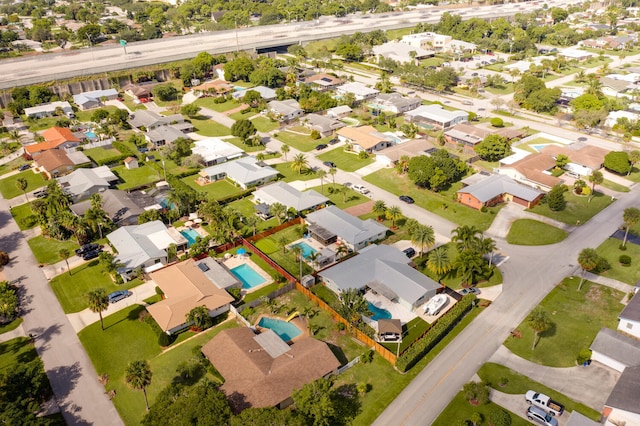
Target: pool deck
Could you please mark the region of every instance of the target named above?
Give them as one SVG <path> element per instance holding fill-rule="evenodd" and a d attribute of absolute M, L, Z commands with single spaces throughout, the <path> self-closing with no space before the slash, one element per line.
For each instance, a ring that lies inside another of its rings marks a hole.
<path fill-rule="evenodd" d="M 268 274 L 247 256 L 245 255 L 233 255 L 222 262 L 229 270 L 242 265 L 247 264 L 257 273 L 265 280 L 265 282 L 257 286 L 247 289 L 243 288 L 242 291 L 248 293 L 249 293 L 266 285 L 273 283 L 273 278 Z"/>
<path fill-rule="evenodd" d="M 181 231 L 191 230 L 199 234 L 199 236 L 204 238 L 205 237 L 209 236 L 209 233 L 204 229 L 200 226 L 194 227 L 192 227 L 181 226 L 176 229 L 180 232 Z"/>
<path fill-rule="evenodd" d="M 309 336 L 308 327 L 306 319 L 302 316 L 298 315 L 289 322 L 297 327 L 301 332 L 298 336 L 295 337 L 288 342 L 293 343 L 302 338 Z M 263 314 L 258 317 L 253 326 L 259 331 L 263 329 L 267 329 L 266 327 L 262 327 L 258 325 L 260 321 L 263 317 L 280 320 L 286 322 L 286 318 L 270 315 Z"/>
<path fill-rule="evenodd" d="M 407 323 L 412 320 L 417 316 L 415 313 L 409 311 L 398 303 L 392 302 L 386 298 L 381 295 L 368 291 L 364 296 L 364 298 L 375 306 L 379 308 L 386 309 L 391 314 L 393 319 L 400 319 L 403 324 Z M 377 321 L 370 320 L 375 323 L 376 327 L 373 327 L 377 329 Z"/>

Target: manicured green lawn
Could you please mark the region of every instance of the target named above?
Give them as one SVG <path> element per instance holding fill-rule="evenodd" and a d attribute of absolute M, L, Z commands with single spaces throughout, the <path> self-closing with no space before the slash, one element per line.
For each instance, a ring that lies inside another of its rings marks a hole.
<path fill-rule="evenodd" d="M 123 190 L 130 189 L 156 182 L 164 178 L 162 174 L 158 172 L 153 168 L 148 165 L 144 165 L 134 169 L 129 170 L 123 165 L 112 168 L 111 171 L 118 176 L 123 183 L 117 185 L 118 189 Z"/>
<path fill-rule="evenodd" d="M 15 220 L 21 230 L 31 229 L 38 225 L 37 216 L 33 212 L 31 208 L 32 204 L 32 200 L 31 202 L 12 207 L 11 213 Z"/>
<path fill-rule="evenodd" d="M 54 126 L 55 126 L 58 121 L 66 117 L 60 116 L 55 116 L 53 117 L 45 117 L 37 119 L 27 119 L 23 121 L 32 133 L 33 132 L 47 129 Z"/>
<path fill-rule="evenodd" d="M 123 154 L 115 148 L 96 147 L 83 151 L 90 159 L 98 164 L 100 161 L 121 156 Z"/>
<path fill-rule="evenodd" d="M 243 119 L 249 119 L 259 113 L 255 110 L 251 108 L 246 108 L 240 111 L 237 111 L 228 115 L 232 119 L 237 121 Z"/>
<path fill-rule="evenodd" d="M 438 417 L 433 424 L 435 426 L 447 426 L 459 424 L 464 424 L 460 422 L 469 421 L 465 424 L 471 424 L 469 419 L 473 413 L 479 413 L 486 422 L 491 412 L 498 409 L 508 412 L 511 418 L 511 426 L 522 426 L 531 425 L 528 421 L 492 402 L 482 405 L 477 406 L 471 405 L 469 401 L 465 398 L 463 392 L 460 391 Z M 483 422 L 481 425 L 490 424 Z"/>
<path fill-rule="evenodd" d="M 323 194 L 326 197 L 339 208 L 343 209 L 364 203 L 370 201 L 369 198 L 349 188 L 345 194 L 343 194 L 337 190 L 342 186 L 339 183 L 334 186 L 331 182 L 331 176 L 326 177 L 323 191 L 320 186 L 309 188 Z"/>
<path fill-rule="evenodd" d="M 200 170 L 196 168 L 189 168 L 179 165 L 174 161 L 166 158 L 165 162 L 164 167 L 167 173 L 176 175 L 181 174 L 187 172 L 196 173 Z M 157 162 L 161 166 L 163 165 L 161 160 Z"/>
<path fill-rule="evenodd" d="M 420 189 L 409 180 L 406 175 L 398 175 L 396 171 L 392 169 L 383 169 L 362 178 L 372 184 L 397 195 L 408 195 L 412 197 L 417 205 L 443 217 L 452 222 L 461 225 L 472 225 L 481 230 L 485 230 L 489 228 L 494 218 L 496 213 L 500 210 L 500 206 L 489 208 L 487 212 L 483 212 L 461 205 L 455 201 L 455 195 L 457 190 L 461 188 L 461 183 L 453 184 L 450 189 L 437 193 L 424 189 Z"/>
<path fill-rule="evenodd" d="M 214 103 L 214 97 L 202 97 L 193 102 L 197 105 L 217 112 L 224 112 L 232 109 L 237 107 L 241 104 L 234 100 L 226 101 L 223 103 Z"/>
<path fill-rule="evenodd" d="M 269 132 L 279 128 L 279 123 L 276 121 L 272 121 L 268 118 L 264 117 L 258 117 L 251 120 L 256 128 L 260 132 Z"/>
<path fill-rule="evenodd" d="M 269 254 L 269 257 L 291 274 L 296 277 L 299 277 L 300 273 L 300 263 L 296 259 L 295 254 L 291 251 L 287 249 L 283 252 L 283 247 L 279 240 L 283 238 L 286 241 L 285 246 L 296 240 L 302 238 L 302 233 L 300 225 L 295 225 L 274 234 L 266 238 L 269 242 L 269 247 L 278 247 L 279 249 Z M 302 263 L 302 274 L 305 275 L 313 272 L 311 267 L 304 260 Z"/>
<path fill-rule="evenodd" d="M 74 254 L 75 249 L 79 248 L 78 243 L 74 240 L 61 241 L 44 237 L 41 235 L 27 241 L 37 261 L 41 264 L 52 264 L 64 260 L 59 256 L 59 251 L 65 247 L 72 254 Z"/>
<path fill-rule="evenodd" d="M 72 313 L 81 311 L 89 307 L 85 296 L 89 291 L 101 287 L 106 289 L 107 294 L 117 290 L 130 289 L 142 284 L 141 280 L 137 279 L 127 282 L 121 285 L 116 285 L 114 282 L 99 264 L 96 259 L 71 270 L 71 276 L 66 271 L 52 279 L 50 283 L 51 287 L 59 301 L 65 313 Z"/>
<path fill-rule="evenodd" d="M 282 175 L 285 182 L 290 182 L 298 180 L 303 181 L 314 179 L 318 177 L 313 170 L 308 168 L 303 170 L 299 173 L 292 170 L 291 167 L 292 162 L 287 162 L 283 163 L 279 163 L 272 166 L 274 168 Z"/>
<path fill-rule="evenodd" d="M 29 162 L 24 159 L 25 158 L 21 156 L 12 160 L 7 163 L 0 165 L 0 176 L 17 169 L 24 164 L 26 164 Z"/>
<path fill-rule="evenodd" d="M 611 190 L 619 192 L 629 192 L 630 190 L 628 186 L 625 186 L 612 181 L 608 180 L 605 179 L 601 185 L 602 186 Z"/>
<path fill-rule="evenodd" d="M 80 110 L 76 111 L 75 114 L 78 121 L 83 122 L 89 122 L 91 121 L 91 117 L 97 109 L 92 109 L 84 111 Z M 98 109 L 102 109 L 108 111 L 110 113 L 119 109 L 115 106 L 111 105 L 104 105 L 99 108 Z"/>
<path fill-rule="evenodd" d="M 621 281 L 634 286 L 640 279 L 640 246 L 627 241 L 625 251 L 618 250 L 623 241 L 614 238 L 610 238 L 606 240 L 596 249 L 599 255 L 607 259 L 612 268 L 600 275 Z M 622 266 L 619 262 L 620 255 L 626 255 L 630 257 L 632 261 L 630 266 Z"/>
<path fill-rule="evenodd" d="M 512 93 L 513 93 L 514 89 L 512 88 L 514 87 L 513 83 L 509 82 L 509 83 L 504 84 L 494 87 L 485 87 L 486 91 L 495 95 L 506 95 Z"/>
<path fill-rule="evenodd" d="M 548 204 L 540 204 L 528 210 L 571 225 L 582 224 L 601 211 L 613 202 L 612 198 L 597 191 L 589 203 L 589 197 L 577 196 L 567 191 L 564 196 L 567 203 L 565 210 L 554 212 L 550 210 Z"/>
<path fill-rule="evenodd" d="M 357 154 L 345 152 L 341 146 L 318 156 L 317 158 L 323 161 L 330 161 L 336 164 L 336 168 L 349 172 L 353 172 L 374 162 L 376 157 L 372 155 L 365 159 L 361 159 Z"/>
<path fill-rule="evenodd" d="M 23 194 L 24 192 L 17 188 L 16 183 L 18 179 L 22 178 L 26 180 L 28 185 L 27 184 L 26 192 L 32 191 L 45 185 L 46 182 L 42 174 L 37 174 L 29 170 L 10 176 L 4 179 L 0 180 L 0 192 L 3 198 L 8 200 Z"/>
<path fill-rule="evenodd" d="M 257 232 L 263 231 L 277 225 L 279 223 L 275 217 L 267 220 L 266 221 L 259 218 L 255 215 L 256 210 L 254 208 L 256 204 L 251 201 L 248 197 L 242 199 L 234 201 L 228 204 L 231 207 L 235 209 L 241 213 L 245 217 L 256 217 L 258 221 L 256 228 Z M 246 235 L 252 235 L 253 230 L 246 227 Z"/>
<path fill-rule="evenodd" d="M 16 329 L 23 322 L 23 318 L 17 318 L 12 321 L 3 325 L 0 325 L 0 335 L 2 334 Z"/>
<path fill-rule="evenodd" d="M 493 363 L 486 363 L 479 369 L 478 374 L 483 381 L 501 392 L 509 394 L 522 394 L 524 400 L 524 395 L 528 390 L 533 389 L 548 396 L 564 405 L 566 412 L 577 411 L 597 421 L 601 418 L 599 412 L 580 403 L 576 402 L 560 393 L 539 383 L 504 366 Z M 504 386 L 499 386 L 498 384 L 501 378 L 508 378 L 508 383 Z"/>
<path fill-rule="evenodd" d="M 327 143 L 332 137 L 328 137 L 320 139 L 312 139 L 310 136 L 293 133 L 285 130 L 277 133 L 274 137 L 284 143 L 300 151 L 304 152 L 308 152 L 313 150 L 318 145 L 323 143 Z"/>
<path fill-rule="evenodd" d="M 623 308 L 621 301 L 624 294 L 617 290 L 587 281 L 583 285 L 581 291 L 576 291 L 580 281 L 580 277 L 570 277 L 565 279 L 550 292 L 538 305 L 546 311 L 552 323 L 550 330 L 540 333 L 540 340 L 532 351 L 533 332 L 529 326 L 526 319 L 515 328 L 522 333 L 522 338 L 510 337 L 504 342 L 505 346 L 518 356 L 539 364 L 554 367 L 570 367 L 576 365 L 576 358 L 581 350 L 589 347 L 601 327 L 617 328 L 617 317 Z"/>
<path fill-rule="evenodd" d="M 194 127 L 196 132 L 202 135 L 207 136 L 224 136 L 231 135 L 231 130 L 225 126 L 203 116 L 199 116 L 191 119 L 190 120 Z"/>
<path fill-rule="evenodd" d="M 257 145 L 249 145 L 244 143 L 240 138 L 234 137 L 229 137 L 224 139 L 224 141 L 232 144 L 238 147 L 246 152 L 256 152 L 265 150 L 265 146 L 261 144 Z"/>
<path fill-rule="evenodd" d="M 236 186 L 230 181 L 225 179 L 201 186 L 194 180 L 199 176 L 195 175 L 191 175 L 181 179 L 181 181 L 187 184 L 198 192 L 206 193 L 210 199 L 214 199 L 219 200 L 242 192 L 241 188 Z"/>
<path fill-rule="evenodd" d="M 6 342 L 0 343 L 0 371 L 13 367 L 19 363 L 27 363 L 39 358 L 33 345 L 28 338 L 22 337 L 17 337 Z"/>
<path fill-rule="evenodd" d="M 419 317 L 417 317 L 407 323 L 403 328 L 403 334 L 407 333 L 403 338 L 402 342 L 400 346 L 400 352 L 404 351 L 407 348 L 426 331 L 426 330 L 430 328 L 430 324 Z M 381 344 L 391 351 L 395 353 L 397 349 L 397 344 L 389 343 Z"/>
<path fill-rule="evenodd" d="M 536 220 L 526 219 L 519 219 L 512 223 L 508 234 L 506 238 L 508 243 L 519 245 L 544 245 L 557 243 L 565 239 L 568 234 L 563 230 Z"/>

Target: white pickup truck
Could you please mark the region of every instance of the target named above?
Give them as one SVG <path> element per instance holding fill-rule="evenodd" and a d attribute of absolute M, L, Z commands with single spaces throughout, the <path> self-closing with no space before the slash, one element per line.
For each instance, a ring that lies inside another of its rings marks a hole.
<path fill-rule="evenodd" d="M 364 195 L 368 194 L 370 192 L 366 187 L 362 185 L 357 184 L 352 186 L 352 189 Z"/>
<path fill-rule="evenodd" d="M 564 406 L 561 404 L 551 399 L 549 396 L 530 390 L 526 392 L 525 397 L 526 402 L 530 404 L 538 407 L 546 411 L 553 416 L 557 415 L 560 416 L 564 411 Z"/>

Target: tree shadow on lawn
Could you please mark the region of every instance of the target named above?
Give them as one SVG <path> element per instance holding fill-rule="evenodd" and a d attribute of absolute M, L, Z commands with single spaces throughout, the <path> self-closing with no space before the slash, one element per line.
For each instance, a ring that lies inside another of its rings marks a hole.
<path fill-rule="evenodd" d="M 555 322 L 550 322 L 550 325 L 548 329 L 540 333 L 539 332 L 539 337 L 542 338 L 549 338 L 555 336 L 557 332 L 557 326 Z"/>

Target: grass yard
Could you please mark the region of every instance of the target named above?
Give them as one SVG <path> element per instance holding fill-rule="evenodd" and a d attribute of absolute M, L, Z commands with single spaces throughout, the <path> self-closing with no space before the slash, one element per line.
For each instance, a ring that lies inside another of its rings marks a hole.
<path fill-rule="evenodd" d="M 37 261 L 41 264 L 51 264 L 59 262 L 63 260 L 59 255 L 59 251 L 65 247 L 72 255 L 79 246 L 77 242 L 73 240 L 63 241 L 47 238 L 41 235 L 27 241 Z"/>
<path fill-rule="evenodd" d="M 99 264 L 98 260 L 94 260 L 71 270 L 71 276 L 66 272 L 57 276 L 50 281 L 51 287 L 59 301 L 65 313 L 72 313 L 81 311 L 89 307 L 86 298 L 86 294 L 91 290 L 102 287 L 109 293 L 117 290 L 130 289 L 142 284 L 141 280 L 137 279 L 127 282 L 121 285 L 116 285 L 110 277 Z"/>
<path fill-rule="evenodd" d="M 165 163 L 164 165 L 166 172 L 171 174 L 178 175 L 187 172 L 197 173 L 200 170 L 197 168 L 189 168 L 179 165 L 173 160 L 165 159 Z M 158 165 L 162 166 L 162 161 L 159 161 Z"/>
<path fill-rule="evenodd" d="M 268 242 L 260 241 L 255 243 L 270 250 L 274 247 L 278 247 L 278 250 L 272 251 L 269 255 L 270 258 L 287 271 L 294 276 L 298 277 L 300 273 L 300 265 L 293 252 L 287 249 L 283 251 L 283 245 L 279 240 L 283 240 L 285 246 L 302 237 L 302 229 L 300 225 L 294 225 L 271 235 L 263 240 L 268 240 Z M 302 273 L 305 275 L 313 272 L 311 267 L 302 261 Z"/>
<path fill-rule="evenodd" d="M 204 116 L 200 116 L 190 119 L 190 120 L 194 127 L 196 133 L 206 136 L 214 137 L 215 136 L 226 136 L 231 135 L 231 130 L 227 127 L 212 120 Z"/>
<path fill-rule="evenodd" d="M 608 238 L 596 249 L 599 255 L 607 259 L 612 268 L 601 274 L 601 275 L 621 281 L 634 286 L 640 279 L 640 246 L 627 241 L 625 251 L 618 250 L 622 241 L 615 238 Z M 619 262 L 619 258 L 622 254 L 630 257 L 632 261 L 630 266 L 622 266 Z"/>
<path fill-rule="evenodd" d="M 625 294 L 617 290 L 588 281 L 584 282 L 581 291 L 576 291 L 580 281 L 580 277 L 570 277 L 565 279 L 552 290 L 541 302 L 538 306 L 544 309 L 548 314 L 552 322 L 551 329 L 541 333 L 536 348 L 532 351 L 533 332 L 525 320 L 515 328 L 522 333 L 522 338 L 510 337 L 503 343 L 515 354 L 536 363 L 552 367 L 571 367 L 576 365 L 576 358 L 581 350 L 589 347 L 599 330 L 604 327 L 615 329 L 618 321 L 617 317 L 624 306 L 620 303 Z"/>
<path fill-rule="evenodd" d="M 370 201 L 369 198 L 349 188 L 344 195 L 337 190 L 342 186 L 336 183 L 335 188 L 329 176 L 325 181 L 324 190 L 319 186 L 310 188 L 322 194 L 326 197 L 339 208 L 343 209 L 364 203 Z"/>
<path fill-rule="evenodd" d="M 443 217 L 452 222 L 461 225 L 472 225 L 481 230 L 485 230 L 489 228 L 494 218 L 496 213 L 500 210 L 500 206 L 489 208 L 487 212 L 483 212 L 461 205 L 455 201 L 454 197 L 457 190 L 461 188 L 460 182 L 452 185 L 450 189 L 437 193 L 424 189 L 420 189 L 410 181 L 406 175 L 400 176 L 394 169 L 383 169 L 362 178 L 366 181 L 385 190 L 398 195 L 408 195 L 412 197 L 417 205 Z"/>
<path fill-rule="evenodd" d="M 44 130 L 49 128 L 55 126 L 58 121 L 67 117 L 63 116 L 52 116 L 54 117 L 32 118 L 24 119 L 23 122 L 29 129 L 29 131 L 34 132 Z"/>
<path fill-rule="evenodd" d="M 24 192 L 17 188 L 16 183 L 18 179 L 22 178 L 26 180 L 28 185 L 25 192 L 29 192 L 46 185 L 46 182 L 42 174 L 37 174 L 29 170 L 11 176 L 4 179 L 0 180 L 0 193 L 4 199 L 8 200 L 24 194 Z"/>
<path fill-rule="evenodd" d="M 38 356 L 34 346 L 30 341 L 30 339 L 23 337 L 18 337 L 2 343 L 0 343 L 0 371 L 12 368 L 19 363 L 24 364 L 32 361 L 38 358 Z"/>
<path fill-rule="evenodd" d="M 284 130 L 274 134 L 273 137 L 290 146 L 300 151 L 304 152 L 308 152 L 313 150 L 318 145 L 324 143 L 326 144 L 332 137 L 327 137 L 319 139 L 312 139 L 309 135 L 305 135 L 294 133 Z"/>
<path fill-rule="evenodd" d="M 304 181 L 311 180 L 317 178 L 317 176 L 314 170 L 308 168 L 303 170 L 299 173 L 292 170 L 291 167 L 292 162 L 285 162 L 272 165 L 271 167 L 275 168 L 283 177 L 284 182 L 300 181 Z"/>
<path fill-rule="evenodd" d="M 509 83 L 503 84 L 493 87 L 486 87 L 483 89 L 490 93 L 496 95 L 505 95 L 513 93 L 514 89 L 514 84 L 510 82 Z"/>
<path fill-rule="evenodd" d="M 241 104 L 234 100 L 229 100 L 222 103 L 216 103 L 214 97 L 201 97 L 194 102 L 197 106 L 209 109 L 218 112 L 224 112 L 232 109 L 237 107 Z"/>
<path fill-rule="evenodd" d="M 233 137 L 229 138 L 225 138 L 224 141 L 232 144 L 238 147 L 246 152 L 252 152 L 263 151 L 265 150 L 265 146 L 261 144 L 257 145 L 250 145 L 243 143 L 242 139 L 236 137 Z"/>
<path fill-rule="evenodd" d="M 613 202 L 612 197 L 596 191 L 595 195 L 589 203 L 589 197 L 574 195 L 571 191 L 565 192 L 565 199 L 567 202 L 566 208 L 562 211 L 554 212 L 550 210 L 548 204 L 541 204 L 527 210 L 571 225 L 581 224 L 586 222 Z"/>
<path fill-rule="evenodd" d="M 19 205 L 11 208 L 11 213 L 16 222 L 21 230 L 31 229 L 38 226 L 37 217 L 33 212 L 31 208 L 33 201 Z"/>
<path fill-rule="evenodd" d="M 209 199 L 222 199 L 239 193 L 243 191 L 240 187 L 235 186 L 231 181 L 224 179 L 202 186 L 198 184 L 195 180 L 198 176 L 196 175 L 190 175 L 180 180 L 199 192 L 207 194 Z"/>
<path fill-rule="evenodd" d="M 107 159 L 121 156 L 123 154 L 115 148 L 96 147 L 89 149 L 83 151 L 85 155 L 95 162 L 99 164 L 100 161 Z"/>
<path fill-rule="evenodd" d="M 403 328 L 403 333 L 407 333 L 403 338 L 402 342 L 400 346 L 400 353 L 406 349 L 427 330 L 430 328 L 430 324 L 425 321 L 419 317 L 416 317 L 405 325 Z M 395 353 L 397 349 L 397 344 L 393 343 L 382 343 L 382 345 L 391 351 Z"/>
<path fill-rule="evenodd" d="M 617 192 L 629 192 L 630 190 L 628 186 L 622 185 L 612 181 L 608 180 L 605 179 L 601 185 L 601 186 Z"/>
<path fill-rule="evenodd" d="M 103 105 L 98 108 L 87 110 L 79 110 L 75 111 L 76 119 L 81 122 L 91 122 L 91 117 L 98 109 L 102 109 L 107 111 L 110 113 L 119 109 L 115 106 L 111 105 Z"/>
<path fill-rule="evenodd" d="M 279 123 L 268 118 L 264 117 L 258 117 L 251 120 L 258 131 L 259 132 L 269 132 L 275 130 L 279 128 Z"/>
<path fill-rule="evenodd" d="M 524 395 L 528 390 L 533 389 L 549 396 L 564 405 L 567 412 L 578 411 L 596 421 L 600 421 L 600 414 L 599 412 L 580 403 L 578 403 L 558 392 L 526 377 L 504 366 L 493 363 L 486 363 L 479 369 L 478 374 L 483 381 L 501 392 L 509 394 L 522 394 L 524 400 Z M 501 378 L 508 378 L 508 383 L 502 387 L 497 385 Z"/>
<path fill-rule="evenodd" d="M 118 184 L 117 188 L 121 190 L 126 190 L 150 184 L 157 182 L 163 178 L 162 175 L 153 168 L 147 165 L 142 166 L 134 169 L 129 170 L 123 165 L 112 168 L 111 171 L 125 183 Z"/>
<path fill-rule="evenodd" d="M 508 412 L 511 418 L 510 426 L 521 426 L 530 425 L 531 423 L 517 415 L 492 402 L 483 405 L 475 406 L 471 405 L 469 401 L 465 398 L 463 392 L 460 391 L 438 417 L 433 424 L 433 426 L 448 426 L 456 424 L 469 424 L 472 414 L 479 412 L 483 419 L 487 419 L 492 411 L 499 409 Z M 482 426 L 490 423 L 481 422 Z"/>
<path fill-rule="evenodd" d="M 19 327 L 22 323 L 24 319 L 19 317 L 10 322 L 3 325 L 0 325 L 0 335 L 7 332 L 14 330 Z M 2 353 L 0 350 L 0 354 Z"/>
<path fill-rule="evenodd" d="M 12 160 L 7 163 L 0 165 L 0 176 L 17 169 L 24 164 L 26 164 L 29 162 L 23 158 L 25 157 L 20 156 Z"/>
<path fill-rule="evenodd" d="M 336 164 L 336 168 L 349 172 L 353 172 L 374 162 L 376 157 L 372 155 L 365 159 L 361 159 L 357 154 L 345 152 L 341 146 L 318 156 L 316 157 L 323 161 L 330 161 Z"/>
<path fill-rule="evenodd" d="M 257 232 L 260 232 L 275 226 L 279 223 L 275 217 L 267 220 L 266 221 L 259 218 L 255 215 L 254 203 L 247 197 L 246 198 L 240 199 L 227 204 L 229 206 L 240 212 L 244 217 L 256 217 L 258 220 L 256 227 Z M 251 235 L 253 229 L 246 227 L 247 231 L 246 231 L 245 235 Z"/>
<path fill-rule="evenodd" d="M 507 242 L 511 244 L 522 245 L 545 245 L 557 243 L 565 239 L 569 235 L 563 230 L 536 220 L 526 219 L 519 219 L 512 223 L 508 234 L 506 238 Z"/>

